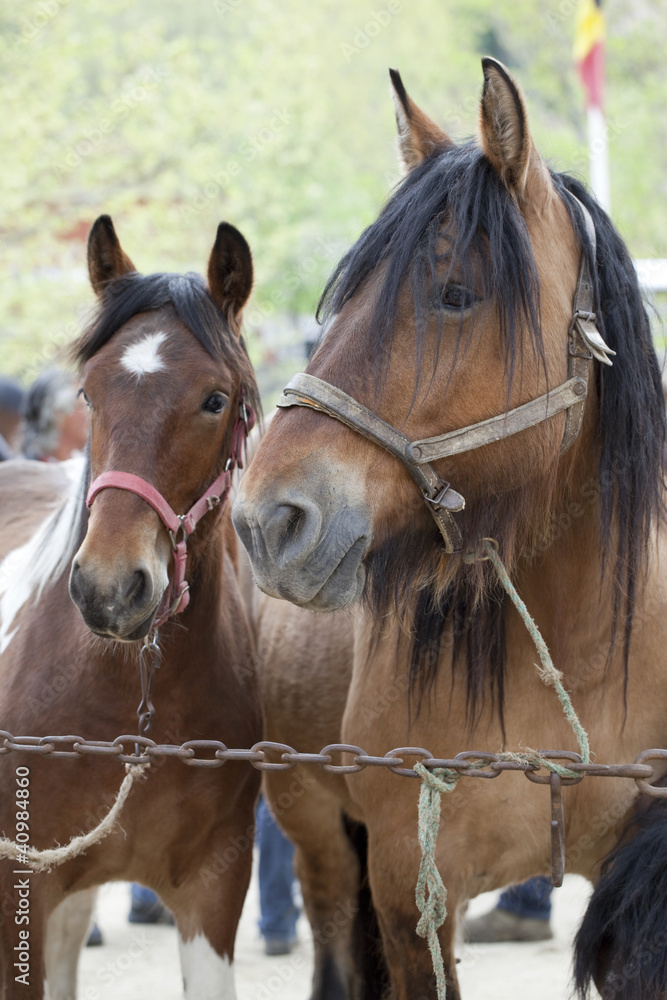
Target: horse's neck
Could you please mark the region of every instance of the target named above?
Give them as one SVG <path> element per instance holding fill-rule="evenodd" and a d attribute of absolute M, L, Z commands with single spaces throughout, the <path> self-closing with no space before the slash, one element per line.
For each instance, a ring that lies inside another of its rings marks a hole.
<path fill-rule="evenodd" d="M 252 642 L 241 599 L 234 558 L 235 541 L 224 520 L 198 540 L 188 558 L 186 577 L 190 584 L 190 603 L 183 613 L 174 616 L 158 629 L 158 643 L 162 654 L 160 670 L 155 678 L 154 700 L 156 716 L 153 738 L 179 742 L 191 738 L 193 730 L 213 732 L 221 718 L 221 696 L 224 691 L 226 709 L 233 713 L 236 704 L 239 716 L 247 709 L 243 699 L 251 697 L 254 683 L 254 666 Z M 133 691 L 139 692 L 139 678 L 131 667 L 129 673 Z M 244 690 L 240 693 L 235 678 L 240 673 L 245 679 Z"/>
<path fill-rule="evenodd" d="M 549 536 L 516 564 L 515 581 L 550 650 L 556 666 L 563 671 L 569 684 L 576 687 L 582 683 L 582 663 L 587 665 L 585 675 L 590 683 L 599 683 L 608 667 L 614 629 L 614 544 L 604 566 L 600 545 L 600 513 L 596 471 L 576 478 L 565 499 L 553 512 Z M 623 645 L 623 625 L 621 620 L 615 638 L 616 660 L 620 667 Z M 600 664 L 600 671 L 592 670 L 590 664 L 594 661 Z"/>

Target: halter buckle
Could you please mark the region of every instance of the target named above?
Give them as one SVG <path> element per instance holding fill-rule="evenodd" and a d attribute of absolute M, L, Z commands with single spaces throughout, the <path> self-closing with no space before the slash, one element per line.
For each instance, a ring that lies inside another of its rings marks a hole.
<path fill-rule="evenodd" d="M 190 589 L 188 581 L 183 581 L 178 593 L 175 596 L 170 606 L 169 611 L 170 616 L 177 613 L 186 594 Z"/>
<path fill-rule="evenodd" d="M 576 351 L 572 342 L 570 342 L 568 346 L 568 351 L 570 356 L 576 358 L 581 358 L 585 360 L 593 360 L 593 356 L 591 352 L 584 352 Z"/>
<path fill-rule="evenodd" d="M 441 490 L 432 499 L 424 492 L 424 500 L 435 507 L 450 511 L 458 512 L 464 509 L 465 505 L 465 500 L 463 496 L 452 489 L 448 482 L 444 482 Z"/>
<path fill-rule="evenodd" d="M 179 532 L 182 532 L 182 541 L 187 541 L 187 535 L 184 523 L 187 515 L 177 515 L 179 522 L 178 528 L 174 531 L 168 528 L 168 534 L 174 551 L 177 551 L 178 543 L 178 536 Z"/>

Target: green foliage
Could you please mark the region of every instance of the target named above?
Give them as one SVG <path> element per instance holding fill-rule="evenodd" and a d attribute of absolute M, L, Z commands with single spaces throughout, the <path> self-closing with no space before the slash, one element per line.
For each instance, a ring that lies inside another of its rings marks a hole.
<path fill-rule="evenodd" d="M 509 63 L 527 94 L 536 146 L 557 168 L 588 174 L 583 99 L 571 58 L 575 0 L 382 0 L 362 6 L 355 0 L 216 0 L 187 5 L 173 0 L 34 0 L 0 9 L 3 176 L 0 317 L 1 367 L 29 380 L 73 334 L 92 299 L 84 273 L 86 231 L 102 211 L 112 215 L 124 247 L 142 271 L 204 269 L 218 221 L 225 218 L 242 229 L 254 250 L 257 286 L 246 318 L 257 358 L 265 351 L 261 331 L 280 317 L 312 314 L 324 281 L 340 253 L 374 217 L 397 176 L 387 66 L 398 66 L 411 95 L 458 140 L 474 133 L 481 78 L 479 55 L 488 51 Z M 667 174 L 667 84 L 656 39 L 665 37 L 667 14 L 659 0 L 646 0 L 638 11 L 630 0 L 608 2 L 608 103 L 614 215 L 636 256 L 667 256 L 664 192 Z"/>

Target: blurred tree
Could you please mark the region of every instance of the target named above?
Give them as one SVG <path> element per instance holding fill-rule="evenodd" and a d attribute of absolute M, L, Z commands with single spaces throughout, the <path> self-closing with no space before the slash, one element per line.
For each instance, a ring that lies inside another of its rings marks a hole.
<path fill-rule="evenodd" d="M 0 334 L 3 369 L 28 379 L 73 335 L 92 298 L 85 277 L 85 240 L 89 226 L 102 211 L 112 214 L 123 244 L 141 271 L 203 269 L 220 218 L 240 227 L 253 247 L 257 287 L 247 316 L 255 353 L 266 350 L 252 334 L 281 317 L 311 314 L 328 272 L 343 249 L 375 215 L 397 177 L 387 66 L 398 66 L 413 97 L 458 140 L 474 133 L 481 78 L 479 55 L 490 50 L 510 63 L 527 95 L 535 141 L 554 166 L 587 176 L 587 153 L 582 99 L 570 57 L 575 0 L 421 0 L 381 0 L 365 7 L 354 0 L 219 0 L 186 6 L 179 0 L 34 0 L 0 9 L 2 176 Z M 614 0 L 608 4 L 608 108 L 614 216 L 636 256 L 667 256 L 664 189 L 667 182 L 667 86 L 659 40 L 667 34 L 667 11 L 662 0 Z"/>

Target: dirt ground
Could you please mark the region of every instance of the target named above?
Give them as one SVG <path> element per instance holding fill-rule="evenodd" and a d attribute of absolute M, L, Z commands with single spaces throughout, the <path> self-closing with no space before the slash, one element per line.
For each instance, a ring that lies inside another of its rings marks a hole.
<path fill-rule="evenodd" d="M 554 940 L 532 944 L 461 945 L 459 949 L 459 974 L 464 1000 L 565 1000 L 570 996 L 571 942 L 586 904 L 590 890 L 587 882 L 578 876 L 567 876 L 563 887 L 554 893 L 552 923 L 555 933 Z M 164 926 L 139 927 L 128 924 L 129 887 L 123 883 L 102 887 L 98 902 L 98 921 L 104 937 L 104 946 L 84 949 L 79 976 L 79 1000 L 145 1000 L 154 996 L 164 1000 L 182 1000 L 176 933 L 173 928 Z M 292 954 L 279 958 L 265 957 L 257 929 L 258 901 L 257 882 L 254 876 L 239 930 L 235 963 L 238 1000 L 308 1000 L 310 989 L 312 950 L 307 922 L 302 916 L 298 929 L 299 942 Z M 493 905 L 497 894 L 487 894 L 472 901 L 469 913 L 476 915 Z"/>

